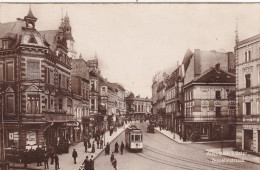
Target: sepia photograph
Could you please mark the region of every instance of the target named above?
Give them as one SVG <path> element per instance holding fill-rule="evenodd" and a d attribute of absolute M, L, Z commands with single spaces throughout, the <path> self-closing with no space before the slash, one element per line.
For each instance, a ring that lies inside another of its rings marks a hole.
<path fill-rule="evenodd" d="M 260 2 L 249 3 L 241 2 L 171 2 L 134 0 L 133 1 L 51 2 L 0 2 L 0 170 L 131 170 L 259 170 L 260 164 Z"/>

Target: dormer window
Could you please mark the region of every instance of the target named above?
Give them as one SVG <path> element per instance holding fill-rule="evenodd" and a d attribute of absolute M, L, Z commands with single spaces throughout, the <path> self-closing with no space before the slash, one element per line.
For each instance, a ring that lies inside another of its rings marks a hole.
<path fill-rule="evenodd" d="M 3 40 L 3 49 L 8 49 L 8 40 Z"/>
<path fill-rule="evenodd" d="M 37 42 L 34 36 L 32 34 L 28 42 L 28 43 L 32 43 L 37 44 Z"/>

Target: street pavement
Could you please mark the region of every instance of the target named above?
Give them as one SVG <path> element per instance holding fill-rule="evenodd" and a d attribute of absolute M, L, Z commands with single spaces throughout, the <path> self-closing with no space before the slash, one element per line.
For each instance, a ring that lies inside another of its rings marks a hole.
<path fill-rule="evenodd" d="M 115 158 L 117 159 L 117 170 L 162 170 L 189 169 L 193 170 L 194 169 L 206 170 L 211 169 L 218 169 L 243 170 L 247 169 L 258 170 L 260 165 L 254 163 L 246 162 L 234 162 L 235 160 L 220 155 L 212 154 L 204 151 L 207 149 L 213 149 L 220 148 L 221 145 L 218 143 L 199 144 L 195 143 L 189 144 L 180 144 L 170 139 L 164 135 L 158 132 L 152 133 L 146 133 L 147 123 L 139 123 L 139 122 L 135 124 L 143 130 L 144 138 L 144 147 L 143 152 L 139 153 L 132 153 L 125 150 L 123 155 L 115 154 Z M 99 155 L 95 161 L 95 170 L 114 170 L 110 161 L 110 155 L 105 156 L 104 152 Z M 126 134 L 122 133 L 111 144 L 110 148 L 114 151 L 114 145 L 117 140 L 119 144 L 123 140 L 125 144 L 125 135 Z"/>
<path fill-rule="evenodd" d="M 95 153 L 91 153 L 91 148 L 89 148 L 87 153 L 85 153 L 85 149 L 84 144 L 82 141 L 74 146 L 70 146 L 69 151 L 69 153 L 65 153 L 60 155 L 58 155 L 59 159 L 60 170 L 79 170 L 80 166 L 84 161 L 87 155 L 88 156 L 90 160 L 90 158 L 93 154 L 94 160 L 104 151 L 105 146 L 103 146 L 103 149 L 97 149 L 96 141 L 95 144 Z M 106 143 L 109 142 L 109 143 L 117 138 L 121 133 L 125 131 L 125 129 L 131 124 L 130 123 L 126 124 L 122 127 L 118 128 L 116 132 L 113 132 L 112 136 L 111 137 L 108 130 L 105 134 L 105 138 L 104 142 Z M 35 162 L 31 164 L 28 164 L 28 168 L 26 169 L 34 169 L 32 170 L 40 169 L 44 169 L 44 166 L 41 166 L 37 167 Z M 78 163 L 74 164 L 74 160 L 72 156 L 73 149 L 76 149 L 77 153 L 78 153 L 77 162 Z M 16 167 L 20 169 L 23 169 L 23 163 L 19 163 L 21 164 L 15 164 L 17 165 L 11 164 L 11 165 Z M 55 168 L 54 164 L 52 165 L 50 165 L 50 158 L 49 160 L 49 170 L 54 170 Z M 94 139 L 92 138 L 90 141 L 92 145 L 92 143 Z M 44 165 L 44 163 L 41 164 Z"/>

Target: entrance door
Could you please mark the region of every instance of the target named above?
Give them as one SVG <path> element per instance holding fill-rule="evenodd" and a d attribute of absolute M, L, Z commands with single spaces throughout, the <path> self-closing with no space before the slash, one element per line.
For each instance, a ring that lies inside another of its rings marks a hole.
<path fill-rule="evenodd" d="M 244 130 L 244 149 L 247 150 L 252 150 L 253 136 L 253 130 Z"/>

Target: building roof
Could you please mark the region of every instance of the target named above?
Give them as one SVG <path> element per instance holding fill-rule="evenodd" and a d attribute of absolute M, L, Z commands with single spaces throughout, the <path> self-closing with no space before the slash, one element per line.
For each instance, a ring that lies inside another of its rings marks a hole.
<path fill-rule="evenodd" d="M 254 36 L 246 39 L 238 42 L 236 45 L 237 46 L 249 43 L 250 42 L 256 40 L 260 40 L 260 34 L 258 34 Z"/>
<path fill-rule="evenodd" d="M 47 41 L 47 42 L 50 46 L 51 50 L 54 50 L 55 49 L 57 45 L 56 42 L 57 44 L 56 37 L 58 33 L 58 30 L 47 30 L 45 31 L 39 31 L 39 32 L 45 41 Z"/>
<path fill-rule="evenodd" d="M 137 101 L 143 101 L 148 102 L 152 102 L 152 99 L 146 98 L 135 97 L 133 98 L 132 99 L 132 100 Z"/>
<path fill-rule="evenodd" d="M 209 69 L 204 72 L 199 76 L 193 79 L 193 80 L 191 83 L 197 82 L 195 83 L 226 83 L 235 84 L 235 75 L 233 74 L 220 69 L 218 69 L 215 67 L 210 67 Z"/>
<path fill-rule="evenodd" d="M 12 33 L 10 34 L 14 34 L 21 35 L 22 33 L 22 27 L 25 27 L 26 24 L 25 23 L 23 20 L 19 19 L 19 20 L 13 22 L 1 23 L 0 24 L 0 38 L 2 38 L 6 36 L 6 35 Z"/>
<path fill-rule="evenodd" d="M 191 50 L 189 49 L 187 49 L 185 54 L 183 60 L 182 64 L 184 65 L 184 70 L 186 71 L 190 62 L 190 58 L 191 59 L 193 54 Z"/>

